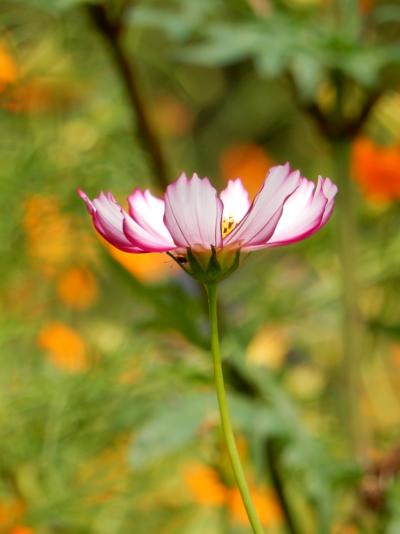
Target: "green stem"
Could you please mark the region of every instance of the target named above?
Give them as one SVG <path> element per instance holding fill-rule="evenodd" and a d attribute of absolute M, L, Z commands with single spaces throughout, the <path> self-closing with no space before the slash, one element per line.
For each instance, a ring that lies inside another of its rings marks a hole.
<path fill-rule="evenodd" d="M 344 420 L 347 425 L 350 442 L 354 453 L 362 455 L 365 444 L 365 435 L 359 408 L 359 403 L 361 384 L 359 375 L 363 349 L 362 323 L 358 305 L 358 296 L 359 292 L 357 271 L 358 261 L 357 230 L 354 191 L 350 173 L 350 159 L 351 143 L 346 140 L 334 140 L 332 144 L 332 151 L 335 180 L 339 185 L 338 206 L 339 211 L 338 224 L 339 258 L 341 266 L 342 298 L 343 305 L 342 328 L 343 363 L 342 370 L 345 390 L 343 412 Z"/>
<path fill-rule="evenodd" d="M 208 295 L 210 324 L 211 326 L 211 349 L 213 360 L 216 389 L 220 413 L 222 430 L 236 481 L 247 513 L 248 518 L 253 530 L 254 534 L 263 534 L 263 530 L 252 501 L 249 489 L 247 484 L 234 438 L 226 397 L 222 367 L 219 342 L 217 304 L 217 284 L 206 284 Z"/>

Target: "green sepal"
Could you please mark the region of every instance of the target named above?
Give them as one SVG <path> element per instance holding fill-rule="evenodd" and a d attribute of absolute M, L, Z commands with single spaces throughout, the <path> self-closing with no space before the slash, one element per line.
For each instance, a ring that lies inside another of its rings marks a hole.
<path fill-rule="evenodd" d="M 238 249 L 235 254 L 234 260 L 231 265 L 228 269 L 224 274 L 224 278 L 228 276 L 234 272 L 238 267 L 240 262 L 240 249 Z"/>
<path fill-rule="evenodd" d="M 204 277 L 206 272 L 207 272 L 207 267 L 205 270 L 204 267 L 196 257 L 191 248 L 187 248 L 187 257 L 190 268 L 186 271 L 192 276 L 196 279 L 202 282 L 204 281 Z"/>
<path fill-rule="evenodd" d="M 212 253 L 208 264 L 207 270 L 207 274 L 210 278 L 217 277 L 221 274 L 222 270 L 222 268 L 218 261 L 217 254 L 216 250 L 214 246 L 211 246 Z"/>
<path fill-rule="evenodd" d="M 187 248 L 186 253 L 187 264 L 185 265 L 171 254 L 169 254 L 185 272 L 203 284 L 214 283 L 218 282 L 224 279 L 238 268 L 240 261 L 240 249 L 228 253 L 224 251 L 217 252 L 216 248 L 211 246 L 211 255 L 208 251 L 194 252 L 191 248 Z M 234 255 L 232 262 L 226 261 Z"/>

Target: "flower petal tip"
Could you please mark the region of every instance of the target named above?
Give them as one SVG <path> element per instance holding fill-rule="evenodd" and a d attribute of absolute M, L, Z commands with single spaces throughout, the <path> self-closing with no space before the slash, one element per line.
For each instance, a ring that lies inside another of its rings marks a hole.
<path fill-rule="evenodd" d="M 96 210 L 94 206 L 92 201 L 90 200 L 88 196 L 83 190 L 78 187 L 76 191 L 77 191 L 78 196 L 85 202 L 87 209 L 90 214 L 93 214 Z"/>

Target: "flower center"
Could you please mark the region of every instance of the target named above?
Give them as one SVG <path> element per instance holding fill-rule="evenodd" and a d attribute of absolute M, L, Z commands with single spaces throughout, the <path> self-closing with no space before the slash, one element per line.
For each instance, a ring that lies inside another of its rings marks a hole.
<path fill-rule="evenodd" d="M 232 232 L 236 225 L 236 223 L 233 216 L 229 216 L 229 217 L 223 219 L 222 224 L 222 236 L 223 238 L 230 234 Z"/>

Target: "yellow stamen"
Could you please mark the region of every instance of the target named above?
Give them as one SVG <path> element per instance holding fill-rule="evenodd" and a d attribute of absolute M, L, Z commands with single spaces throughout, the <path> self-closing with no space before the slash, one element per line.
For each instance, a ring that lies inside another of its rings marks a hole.
<path fill-rule="evenodd" d="M 227 218 L 224 218 L 222 222 L 222 236 L 225 237 L 231 233 L 235 227 L 236 225 L 235 221 L 232 215 Z"/>

